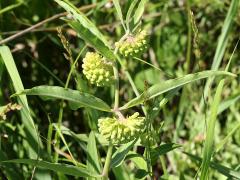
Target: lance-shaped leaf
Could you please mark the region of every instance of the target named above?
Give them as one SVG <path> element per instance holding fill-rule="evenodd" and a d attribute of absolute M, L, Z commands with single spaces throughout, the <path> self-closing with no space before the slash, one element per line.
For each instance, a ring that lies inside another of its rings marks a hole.
<path fill-rule="evenodd" d="M 228 167 L 222 165 L 218 163 L 214 162 L 211 161 L 210 163 L 210 167 L 213 169 L 217 170 L 220 173 L 224 175 L 230 179 L 239 179 L 240 175 L 240 172 Z M 201 162 L 202 162 L 202 158 L 199 157 L 195 155 L 191 154 L 187 152 L 184 152 L 184 154 L 188 155 L 192 160 L 197 162 L 198 164 L 199 162 L 199 167 Z"/>
<path fill-rule="evenodd" d="M 134 24 L 137 24 L 141 18 L 144 12 L 145 4 L 149 1 L 147 0 L 141 0 L 139 4 L 138 3 L 138 7 L 135 12 L 134 17 Z"/>
<path fill-rule="evenodd" d="M 207 70 L 209 71 L 204 71 L 192 74 L 188 74 L 188 75 L 182 77 L 161 82 L 152 86 L 143 93 L 138 97 L 135 98 L 126 104 L 122 107 L 119 109 L 126 109 L 140 104 L 148 100 L 160 95 L 173 89 L 198 80 L 213 76 L 217 76 L 222 75 L 227 76 L 236 76 L 233 74 L 228 72 L 222 71 L 215 71 Z"/>
<path fill-rule="evenodd" d="M 168 144 L 163 144 L 151 150 L 150 154 L 151 156 L 151 163 L 154 164 L 155 164 L 159 156 L 163 155 L 171 151 L 172 151 L 177 148 L 181 147 L 181 145 L 172 143 L 166 143 Z"/>
<path fill-rule="evenodd" d="M 66 100 L 70 102 L 74 102 L 75 104 L 79 104 L 79 106 L 88 107 L 104 111 L 110 112 L 112 110 L 111 109 L 105 102 L 98 98 L 90 94 L 84 93 L 77 90 L 67 89 L 57 86 L 36 86 L 38 87 L 34 87 L 31 89 L 26 89 L 23 91 L 14 94 L 14 96 L 19 95 L 25 94 L 28 95 L 36 95 L 44 97 L 45 100 L 52 99 L 59 99 Z"/>
<path fill-rule="evenodd" d="M 71 14 L 74 21 L 70 22 L 70 26 L 72 26 L 79 34 L 84 40 L 97 50 L 108 59 L 113 59 L 114 57 L 113 53 L 110 49 L 107 41 L 104 36 L 92 22 L 78 9 L 72 4 L 68 1 L 56 0 L 55 1 L 62 7 L 70 14 Z"/>
<path fill-rule="evenodd" d="M 118 148 L 116 152 L 113 154 L 111 164 L 112 169 L 113 167 L 117 167 L 121 165 L 128 153 L 132 148 L 136 142 L 136 140 L 134 140 L 130 142 L 126 144 L 125 144 Z"/>
<path fill-rule="evenodd" d="M 79 177 L 100 177 L 100 175 L 95 174 L 87 170 L 86 168 L 77 166 L 70 165 L 57 163 L 53 163 L 44 161 L 29 159 L 13 159 L 15 160 L 10 160 L 2 162 L 0 163 L 19 163 L 31 165 L 42 168 L 51 170 L 57 172 L 61 172 L 62 174 L 74 176 Z"/>
<path fill-rule="evenodd" d="M 92 131 L 89 136 L 89 139 L 87 147 L 87 169 L 90 171 L 100 174 L 102 172 L 102 168 L 100 160 L 98 153 L 98 149 L 96 144 L 95 135 L 93 131 Z M 91 180 L 90 178 L 89 180 Z M 94 178 L 93 180 L 95 180 Z"/>
<path fill-rule="evenodd" d="M 38 134 L 35 127 L 34 122 L 31 116 L 29 107 L 27 99 L 25 95 L 24 95 L 17 97 L 18 104 L 22 106 L 22 108 L 20 112 L 21 114 L 21 119 L 23 124 L 24 124 L 26 136 L 29 138 L 27 140 L 29 144 L 37 154 L 39 147 L 42 147 L 42 143 L 38 140 Z M 24 90 L 20 75 L 19 74 L 15 63 L 10 50 L 7 46 L 1 46 L 0 49 L 0 58 L 1 64 L 4 63 L 8 72 L 9 75 L 12 81 L 12 82 L 15 92 Z M 31 153 L 30 157 L 32 158 L 36 157 L 36 154 L 32 155 Z M 28 150 L 31 147 L 27 146 Z"/>
<path fill-rule="evenodd" d="M 83 27 L 79 22 L 75 21 L 70 21 L 69 24 L 80 36 L 83 40 L 97 50 L 104 56 L 110 60 L 114 59 L 114 56 L 111 50 L 97 37 L 89 31 L 89 29 Z"/>

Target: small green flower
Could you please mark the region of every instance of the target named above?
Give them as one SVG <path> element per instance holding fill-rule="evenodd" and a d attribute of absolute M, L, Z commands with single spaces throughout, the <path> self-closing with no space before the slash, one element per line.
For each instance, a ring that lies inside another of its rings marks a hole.
<path fill-rule="evenodd" d="M 138 34 L 134 35 L 136 36 L 130 35 L 122 42 L 116 42 L 115 45 L 118 49 L 120 54 L 126 57 L 130 57 L 139 56 L 143 54 L 146 51 L 147 47 L 147 43 L 146 36 L 147 38 L 147 33 L 144 29 L 142 32 L 141 30 Z"/>
<path fill-rule="evenodd" d="M 115 117 L 111 118 L 108 117 L 99 119 L 98 122 L 99 130 L 101 134 L 102 135 L 108 140 L 115 144 L 121 144 L 126 143 L 135 139 L 136 137 L 137 139 L 144 130 L 145 122 L 145 117 L 138 117 L 139 115 L 139 113 L 134 113 L 133 115 L 123 120 L 119 120 L 116 118 Z"/>
<path fill-rule="evenodd" d="M 91 84 L 95 84 L 98 86 L 107 86 L 111 85 L 114 81 L 114 78 L 112 64 L 106 60 L 106 59 L 97 53 L 93 52 L 88 52 L 83 60 L 82 69 L 83 67 L 83 73 L 90 82 Z"/>

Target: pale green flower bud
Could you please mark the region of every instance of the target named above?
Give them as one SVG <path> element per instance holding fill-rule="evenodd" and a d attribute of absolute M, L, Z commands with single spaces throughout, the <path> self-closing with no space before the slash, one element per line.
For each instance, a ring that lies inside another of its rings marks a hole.
<path fill-rule="evenodd" d="M 98 86 L 107 86 L 111 85 L 114 81 L 114 78 L 112 64 L 109 62 L 103 57 L 97 53 L 92 52 L 88 52 L 83 60 L 82 69 L 83 67 L 83 73 L 90 82 L 91 84 L 95 84 Z"/>
<path fill-rule="evenodd" d="M 118 49 L 120 54 L 126 57 L 140 56 L 144 53 L 147 48 L 147 39 L 146 41 L 147 36 L 147 32 L 144 30 L 142 31 L 141 31 L 134 36 L 133 35 L 129 35 L 123 42 L 116 42 L 115 45 Z"/>
<path fill-rule="evenodd" d="M 119 144 L 126 143 L 135 139 L 139 137 L 144 130 L 145 122 L 145 117 L 139 117 L 139 113 L 134 113 L 133 115 L 123 120 L 119 120 L 115 118 L 116 117 L 110 118 L 108 117 L 99 119 L 98 122 L 99 132 L 108 140 L 115 144 Z"/>

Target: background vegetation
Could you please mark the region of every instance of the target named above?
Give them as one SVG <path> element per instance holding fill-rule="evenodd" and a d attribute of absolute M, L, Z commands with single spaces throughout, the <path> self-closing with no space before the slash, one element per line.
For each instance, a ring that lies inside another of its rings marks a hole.
<path fill-rule="evenodd" d="M 161 83 L 167 80 L 206 70 L 225 70 L 234 73 L 236 77 L 226 77 L 224 81 L 222 76 L 205 79 L 174 89 L 173 94 L 163 94 L 149 101 L 145 104 L 149 112 L 159 105 L 159 101 L 164 104 L 154 118 L 153 126 L 156 133 L 157 145 L 150 150 L 151 156 L 149 162 L 142 146 L 124 145 L 121 149 L 115 148 L 109 178 L 114 179 L 158 178 L 163 179 L 191 179 L 199 177 L 206 178 L 203 174 L 207 173 L 208 179 L 240 179 L 240 83 L 240 57 L 238 44 L 239 38 L 240 21 L 239 0 L 209 0 L 205 1 L 193 0 L 178 1 L 170 0 L 152 0 L 146 1 L 140 27 L 149 31 L 148 51 L 139 59 L 124 60 L 125 65 L 136 86 L 137 90 L 141 93 L 154 84 Z M 74 104 L 56 100 L 46 101 L 38 96 L 28 96 L 26 101 L 25 96 L 10 97 L 15 93 L 22 90 L 21 81 L 26 90 L 39 85 L 59 86 L 64 87 L 73 63 L 72 59 L 80 58 L 68 86 L 72 89 L 89 93 L 103 100 L 110 105 L 114 102 L 114 88 L 103 87 L 99 88 L 89 84 L 82 74 L 81 61 L 87 51 L 93 51 L 94 47 L 83 41 L 72 28 L 68 26 L 68 22 L 61 20 L 68 14 L 55 1 L 43 0 L 0 0 L 0 45 L 6 45 L 10 48 L 14 61 L 12 61 L 7 48 L 2 46 L 0 50 L 1 55 L 0 66 L 0 173 L 1 179 L 72 179 L 87 173 L 85 163 L 89 171 L 89 158 L 94 157 L 99 167 L 93 167 L 95 174 L 101 174 L 95 170 L 101 170 L 105 160 L 107 149 L 106 143 L 98 134 L 97 119 L 110 114 L 90 108 L 80 108 Z M 124 35 L 119 16 L 112 1 L 80 0 L 71 0 L 72 4 L 79 8 L 96 26 L 105 36 L 108 42 L 112 45 Z M 134 92 L 124 69 L 120 69 L 120 104 L 124 105 L 136 96 Z M 119 1 L 124 19 L 133 1 Z M 126 110 L 124 114 L 131 114 L 137 111 L 143 114 L 140 105 Z M 25 161 L 10 163 L 2 162 L 14 159 L 25 159 Z M 62 120 L 61 127 L 57 126 L 58 119 Z M 30 161 L 30 159 L 44 160 L 44 162 Z M 60 166 L 54 166 L 56 161 L 60 162 Z M 226 68 L 231 59 L 230 68 Z M 99 152 L 93 150 L 96 145 Z M 26 110 L 27 103 L 31 110 Z M 146 166 L 153 164 L 152 169 Z M 166 104 L 162 100 L 166 97 Z M 22 110 L 17 104 L 22 105 Z"/>

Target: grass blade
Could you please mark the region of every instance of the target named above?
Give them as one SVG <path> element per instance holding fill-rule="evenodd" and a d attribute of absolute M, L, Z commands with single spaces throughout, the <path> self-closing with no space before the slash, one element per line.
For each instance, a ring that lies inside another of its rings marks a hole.
<path fill-rule="evenodd" d="M 133 0 L 128 10 L 126 17 L 126 21 L 127 29 L 129 29 L 130 25 L 130 21 L 134 7 L 135 7 L 138 1 L 139 0 Z"/>
<path fill-rule="evenodd" d="M 231 129 L 231 130 L 224 139 L 219 142 L 220 143 L 216 145 L 216 150 L 215 151 L 217 154 L 228 141 L 231 137 L 240 127 L 240 121 L 239 121 L 234 128 Z"/>
<path fill-rule="evenodd" d="M 211 70 L 218 70 L 220 65 L 222 61 L 223 56 L 228 42 L 229 37 L 229 33 L 231 29 L 231 26 L 234 20 L 235 15 L 236 15 L 238 10 L 239 0 L 232 0 L 231 3 L 231 4 L 226 17 L 223 24 L 222 29 L 221 35 L 220 35 L 217 47 L 214 57 L 213 62 L 211 68 Z M 206 97 L 208 96 L 209 88 L 210 87 L 213 80 L 213 78 L 209 78 L 207 82 L 206 83 L 204 90 L 204 94 Z M 201 102 L 202 105 L 204 103 L 202 102 Z M 203 99 L 201 100 L 203 101 Z"/>
<path fill-rule="evenodd" d="M 26 95 L 35 95 L 42 96 L 46 99 L 44 100 L 53 99 L 59 99 L 66 100 L 72 102 L 73 102 L 76 104 L 78 103 L 81 108 L 81 106 L 93 108 L 98 110 L 110 112 L 112 110 L 111 109 L 105 102 L 98 98 L 90 94 L 89 94 L 77 91 L 79 90 L 66 89 L 62 87 L 56 86 L 36 86 L 38 87 L 34 87 L 31 89 L 27 89 L 19 92 L 13 95 L 13 96 L 17 96 L 25 94 Z"/>
<path fill-rule="evenodd" d="M 101 164 L 99 160 L 98 150 L 96 144 L 95 135 L 93 131 L 92 131 L 89 136 L 89 139 L 87 147 L 87 169 L 92 172 L 99 174 L 103 171 L 102 170 Z"/>
<path fill-rule="evenodd" d="M 20 1 L 20 2 L 10 5 L 0 10 L 0 15 L 1 15 L 16 8 L 22 5 L 23 5 L 23 1 Z"/>
<path fill-rule="evenodd" d="M 116 9 L 118 16 L 125 31 L 126 31 L 126 27 L 124 22 L 121 8 L 119 2 L 119 0 L 113 0 L 113 3 Z"/>
<path fill-rule="evenodd" d="M 57 172 L 59 172 L 63 174 L 68 175 L 79 177 L 100 177 L 100 175 L 94 174 L 94 173 L 87 170 L 86 168 L 80 167 L 64 164 L 56 163 L 52 163 L 44 161 L 40 161 L 31 159 L 13 159 L 15 160 L 10 160 L 2 162 L 0 162 L 4 164 L 7 163 L 19 163 L 31 165 L 42 168 L 50 170 Z"/>
<path fill-rule="evenodd" d="M 134 19 L 134 24 L 137 24 L 142 16 L 144 12 L 145 4 L 149 1 L 147 0 L 141 0 L 136 11 L 135 10 Z"/>
<path fill-rule="evenodd" d="M 203 159 L 201 167 L 201 174 L 200 179 L 203 180 L 208 179 L 208 169 L 210 165 L 211 157 L 213 153 L 214 149 L 213 145 L 214 141 L 214 136 L 215 124 L 217 119 L 217 115 L 218 107 L 220 103 L 222 90 L 224 85 L 224 80 L 225 79 L 221 80 L 217 88 L 212 105 L 211 106 L 211 110 L 210 117 L 208 121 L 207 129 L 206 138 L 203 151 Z"/>
<path fill-rule="evenodd" d="M 224 175 L 229 178 L 231 178 L 240 179 L 239 176 L 240 178 L 240 172 L 237 171 L 224 166 L 220 164 L 214 162 L 210 162 L 210 167 L 216 170 L 220 173 Z M 202 162 L 202 159 L 199 157 L 186 152 L 183 153 L 187 155 L 190 157 L 190 158 L 200 163 Z"/>
<path fill-rule="evenodd" d="M 222 71 L 204 71 L 197 73 L 193 74 L 189 74 L 185 76 L 179 78 L 168 80 L 164 82 L 159 83 L 152 86 L 145 92 L 143 93 L 138 97 L 137 97 L 130 101 L 122 107 L 119 109 L 126 109 L 140 104 L 147 100 L 148 100 L 160 95 L 173 89 L 184 85 L 198 80 L 213 76 L 225 75 L 234 76 L 233 74 L 228 72 Z"/>
<path fill-rule="evenodd" d="M 9 179 L 24 179 L 23 175 L 21 174 L 20 173 L 16 165 L 14 164 L 4 164 L 2 168 L 1 166 L 1 170 L 8 178 Z M 8 158 L 6 153 L 4 153 L 1 149 L 0 154 L 0 162 L 2 161 L 6 161 Z"/>
<path fill-rule="evenodd" d="M 64 1 L 60 0 L 55 0 L 55 2 L 56 2 L 68 12 L 72 15 L 75 20 L 82 25 L 82 26 L 90 31 L 97 37 L 106 45 L 108 45 L 108 43 L 104 36 L 103 35 L 93 23 L 77 8 L 67 0 Z"/>
<path fill-rule="evenodd" d="M 25 132 L 29 143 L 35 152 L 36 154 L 41 146 L 41 144 L 39 141 L 37 132 L 35 127 L 34 122 L 30 114 L 30 112 L 27 99 L 25 95 L 22 95 L 17 98 L 19 104 L 23 107 L 20 112 L 21 114 L 22 124 L 23 122 L 26 131 Z M 11 79 L 15 90 L 16 92 L 21 91 L 25 90 L 24 89 L 21 79 L 16 66 L 10 50 L 7 46 L 1 46 L 0 49 L 0 55 L 2 58 L 2 60 L 4 63 Z M 32 158 L 36 158 L 36 155 L 33 155 Z"/>
<path fill-rule="evenodd" d="M 218 110 L 218 114 L 219 114 L 230 107 L 230 106 L 234 104 L 239 100 L 240 100 L 240 93 L 237 94 L 223 101 L 219 106 Z"/>

